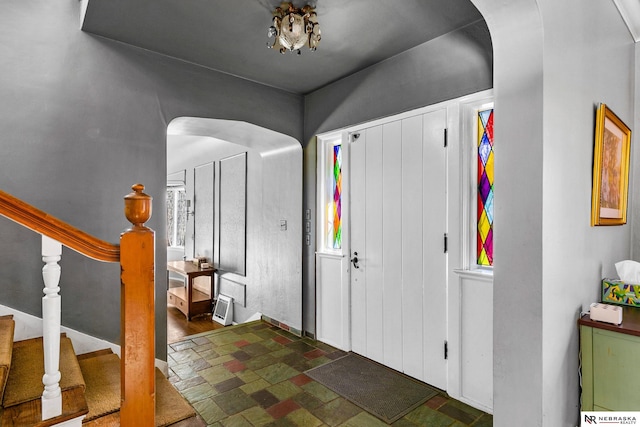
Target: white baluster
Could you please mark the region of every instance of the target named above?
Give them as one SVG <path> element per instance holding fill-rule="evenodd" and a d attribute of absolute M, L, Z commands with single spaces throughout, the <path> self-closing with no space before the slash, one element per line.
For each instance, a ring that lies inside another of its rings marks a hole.
<path fill-rule="evenodd" d="M 62 414 L 62 396 L 59 384 L 61 376 L 59 369 L 60 351 L 61 299 L 59 294 L 60 268 L 58 262 L 61 258 L 62 246 L 59 242 L 42 235 L 42 259 L 45 264 L 43 268 L 44 291 L 45 295 L 42 300 L 43 324 L 44 363 L 45 371 L 43 378 L 44 390 L 41 398 L 42 408 L 42 419 L 45 420 Z"/>

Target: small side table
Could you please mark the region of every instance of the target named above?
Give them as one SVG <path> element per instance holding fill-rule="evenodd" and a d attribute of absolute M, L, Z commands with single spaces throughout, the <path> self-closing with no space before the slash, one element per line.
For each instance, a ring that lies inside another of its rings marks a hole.
<path fill-rule="evenodd" d="M 198 267 L 191 262 L 181 261 L 168 261 L 166 270 L 174 272 L 186 278 L 185 287 L 168 288 L 167 295 L 168 303 L 173 305 L 183 312 L 189 321 L 195 316 L 211 312 L 214 295 L 214 273 L 218 270 L 212 267 L 204 269 Z M 193 288 L 194 279 L 203 276 L 209 276 L 209 286 L 207 289 L 208 293 Z"/>

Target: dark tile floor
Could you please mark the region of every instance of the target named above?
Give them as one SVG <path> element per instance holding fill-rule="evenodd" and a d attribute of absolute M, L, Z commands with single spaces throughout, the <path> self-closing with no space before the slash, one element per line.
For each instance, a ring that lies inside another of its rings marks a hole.
<path fill-rule="evenodd" d="M 305 375 L 304 371 L 328 362 L 346 354 L 325 344 L 296 336 L 267 323 L 259 321 L 195 335 L 170 345 L 168 359 L 170 371 L 169 379 L 198 412 L 209 426 L 241 427 L 262 426 L 297 426 L 304 427 L 329 426 L 374 427 L 386 424 Z M 492 416 L 448 397 L 445 393 L 440 393 L 392 424 L 403 427 L 427 426 L 478 427 L 492 426 Z"/>

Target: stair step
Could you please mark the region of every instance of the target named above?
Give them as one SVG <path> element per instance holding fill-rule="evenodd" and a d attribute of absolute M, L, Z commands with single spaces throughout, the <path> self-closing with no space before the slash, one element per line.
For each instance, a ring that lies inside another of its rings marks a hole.
<path fill-rule="evenodd" d="M 3 407 L 6 408 L 34 400 L 40 400 L 44 387 L 42 383 L 42 378 L 44 374 L 44 358 L 43 341 L 41 337 L 22 341 L 15 342 L 13 346 L 13 356 L 3 400 Z M 60 340 L 60 369 L 61 375 L 60 386 L 63 391 L 76 388 L 85 389 L 85 383 L 70 339 L 63 335 Z"/>
<path fill-rule="evenodd" d="M 79 356 L 79 362 L 86 384 L 85 395 L 89 409 L 89 413 L 85 419 L 85 427 L 94 427 L 119 426 L 120 390 L 120 358 L 114 354 L 98 354 L 93 357 Z M 156 426 L 194 427 L 207 425 L 196 415 L 194 410 L 157 368 L 155 372 L 156 390 Z"/>
<path fill-rule="evenodd" d="M 4 396 L 0 395 L 4 408 L 0 408 L 0 427 L 28 426 L 47 427 L 85 415 L 84 427 L 99 427 L 120 426 L 120 362 L 119 357 L 107 349 L 75 357 L 71 340 L 62 334 L 60 346 L 60 363 L 63 412 L 61 416 L 41 422 L 41 395 L 43 390 L 42 379 L 44 372 L 44 356 L 42 337 L 12 343 L 15 324 L 11 316 L 0 316 L 0 381 L 6 381 Z M 156 425 L 165 427 L 203 427 L 207 424 L 199 417 L 187 402 L 173 387 L 160 371 L 156 368 Z"/>
<path fill-rule="evenodd" d="M 60 339 L 60 367 L 61 377 L 60 386 L 62 390 L 62 415 L 45 421 L 41 421 L 41 396 L 44 389 L 42 378 L 44 374 L 44 358 L 43 341 L 41 337 L 12 343 L 12 358 L 3 400 L 3 408 L 0 420 L 0 425 L 4 427 L 17 426 L 33 426 L 46 427 L 84 415 L 88 412 L 87 404 L 84 395 L 85 384 L 70 339 L 63 334 Z"/>
<path fill-rule="evenodd" d="M 0 402 L 2 402 L 11 364 L 13 348 L 13 342 L 15 327 L 15 322 L 12 315 L 7 316 L 2 316 L 0 319 Z"/>
<path fill-rule="evenodd" d="M 41 419 L 41 399 L 33 400 L 7 408 L 3 410 L 0 407 L 0 426 L 5 427 L 22 427 L 26 426 L 43 427 L 48 427 L 82 416 L 88 412 L 87 405 L 82 388 L 73 388 L 62 392 L 62 415 L 43 421 Z"/>
<path fill-rule="evenodd" d="M 110 349 L 101 349 L 103 350 L 92 351 L 94 352 L 85 353 L 78 355 L 77 356 L 78 361 L 79 361 L 95 357 L 104 355 L 113 354 L 113 351 Z"/>
<path fill-rule="evenodd" d="M 89 421 L 108 414 L 119 411 L 120 403 L 120 359 L 116 354 L 110 353 L 108 354 L 85 358 L 81 358 L 79 362 L 87 387 L 85 393 L 89 410 L 85 421 Z"/>

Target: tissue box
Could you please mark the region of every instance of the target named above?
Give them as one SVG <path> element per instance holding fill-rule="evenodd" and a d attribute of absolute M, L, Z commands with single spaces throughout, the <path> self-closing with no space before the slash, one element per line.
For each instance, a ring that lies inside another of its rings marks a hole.
<path fill-rule="evenodd" d="M 636 307 L 640 307 L 640 284 L 629 284 L 619 280 L 607 279 L 602 279 L 602 302 Z"/>

